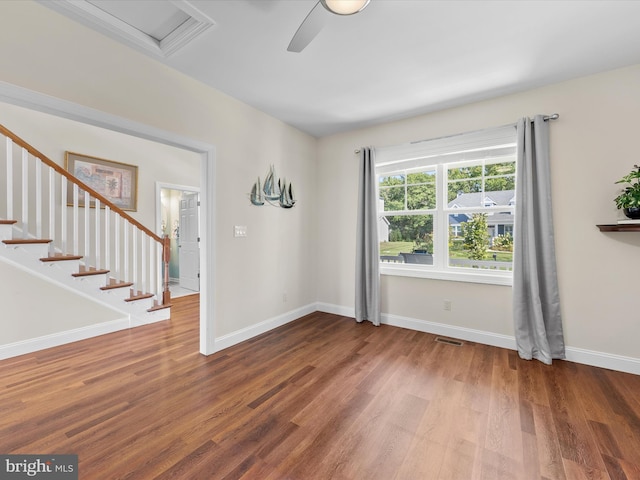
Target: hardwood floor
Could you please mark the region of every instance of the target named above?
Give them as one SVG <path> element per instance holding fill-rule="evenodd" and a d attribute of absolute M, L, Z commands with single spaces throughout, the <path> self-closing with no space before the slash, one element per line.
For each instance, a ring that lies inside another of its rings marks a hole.
<path fill-rule="evenodd" d="M 520 360 L 514 352 L 469 342 L 460 347 L 436 342 L 433 335 L 387 326 L 377 327 L 330 314 L 316 313 L 206 358 L 198 353 L 198 296 L 176 298 L 171 321 L 116 333 L 0 362 L 0 453 L 78 454 L 80 479 L 152 479 L 366 480 L 507 479 L 511 480 L 640 479 L 640 377 L 566 362 L 556 362 L 551 366 Z"/>

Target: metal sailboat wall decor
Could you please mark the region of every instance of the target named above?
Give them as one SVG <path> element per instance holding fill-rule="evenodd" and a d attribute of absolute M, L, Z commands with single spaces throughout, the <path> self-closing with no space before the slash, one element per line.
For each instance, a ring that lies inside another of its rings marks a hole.
<path fill-rule="evenodd" d="M 283 208 L 291 208 L 295 205 L 295 200 L 291 183 L 287 184 L 285 179 L 283 179 L 282 184 L 280 190 L 281 192 L 279 200 L 280 206 Z"/>
<path fill-rule="evenodd" d="M 291 183 L 287 183 L 285 179 L 280 179 L 276 176 L 275 167 L 271 165 L 262 186 L 259 177 L 251 189 L 250 198 L 252 205 L 261 206 L 267 203 L 273 206 L 279 206 L 283 208 L 292 208 L 296 202 L 292 185 Z"/>
<path fill-rule="evenodd" d="M 275 173 L 275 169 L 273 165 L 271 165 L 270 169 L 265 179 L 263 190 L 266 200 L 279 200 L 281 192 L 280 189 L 280 183 Z"/>
<path fill-rule="evenodd" d="M 264 195 L 261 188 L 260 178 L 258 176 L 257 182 L 253 186 L 251 191 L 250 198 L 252 204 L 258 206 L 264 205 L 265 201 L 264 200 Z"/>

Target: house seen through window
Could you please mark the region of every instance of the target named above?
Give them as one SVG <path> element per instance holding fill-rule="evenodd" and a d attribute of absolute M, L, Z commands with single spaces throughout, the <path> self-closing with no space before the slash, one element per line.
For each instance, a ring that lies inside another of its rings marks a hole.
<path fill-rule="evenodd" d="M 376 164 L 379 194 L 379 224 L 380 256 L 382 273 L 474 281 L 480 276 L 510 279 L 512 270 L 515 207 L 516 139 L 515 128 L 510 126 L 397 147 L 386 147 L 377 151 Z"/>

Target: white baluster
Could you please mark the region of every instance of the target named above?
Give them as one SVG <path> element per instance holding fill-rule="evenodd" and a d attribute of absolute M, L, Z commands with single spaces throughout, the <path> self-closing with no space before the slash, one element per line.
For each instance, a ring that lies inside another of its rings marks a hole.
<path fill-rule="evenodd" d="M 96 198 L 95 201 L 95 266 L 98 270 L 102 268 L 101 261 L 101 252 L 100 245 L 101 247 L 100 226 L 100 209 L 101 207 L 99 199 Z"/>
<path fill-rule="evenodd" d="M 72 218 L 73 226 L 73 255 L 79 255 L 79 188 L 77 184 L 73 184 L 73 220 Z"/>
<path fill-rule="evenodd" d="M 109 206 L 105 204 L 105 209 L 104 213 L 105 217 L 104 240 L 105 241 L 104 260 L 105 268 L 113 271 L 112 265 L 110 263 L 110 259 L 111 257 L 110 252 L 110 248 L 111 231 L 110 227 L 111 211 Z"/>
<path fill-rule="evenodd" d="M 158 299 L 157 291 L 156 267 L 157 268 L 156 262 L 157 254 L 156 256 L 157 246 L 157 242 L 150 238 L 149 266 L 149 277 L 150 293 L 153 293 Z"/>
<path fill-rule="evenodd" d="M 142 285 L 141 289 L 143 293 L 148 293 L 147 282 L 147 272 L 146 268 L 147 264 L 147 248 L 148 236 L 143 232 L 141 232 L 141 268 L 141 285 Z"/>
<path fill-rule="evenodd" d="M 36 234 L 36 238 L 42 239 L 42 233 L 42 163 L 36 158 L 35 169 L 35 205 L 36 213 L 35 211 Z"/>
<path fill-rule="evenodd" d="M 122 241 L 120 235 L 120 231 L 121 217 L 116 214 L 114 220 L 115 227 L 114 232 L 114 244 L 115 250 L 114 252 L 115 278 L 118 283 L 122 280 L 121 271 L 122 271 L 120 261 L 120 248 Z"/>
<path fill-rule="evenodd" d="M 133 270 L 132 281 L 134 285 L 134 292 L 137 292 L 139 290 L 138 279 L 138 236 L 137 231 L 138 233 L 138 228 L 132 225 L 132 268 Z"/>
<path fill-rule="evenodd" d="M 92 257 L 90 247 L 90 196 L 88 192 L 84 190 L 84 254 L 87 263 L 85 265 L 87 268 L 94 259 Z"/>
<path fill-rule="evenodd" d="M 12 220 L 14 219 L 13 208 L 13 143 L 11 139 L 7 137 L 6 140 L 6 174 L 7 172 L 6 181 L 7 203 L 7 219 Z"/>
<path fill-rule="evenodd" d="M 28 151 L 24 148 L 22 148 L 22 217 L 22 235 L 25 240 L 28 236 L 29 225 L 28 204 L 29 206 L 28 197 Z"/>
<path fill-rule="evenodd" d="M 66 177 L 61 176 L 61 190 L 60 194 L 61 200 L 61 245 L 62 253 L 64 254 L 68 253 L 67 237 L 68 233 L 67 216 L 67 190 L 68 186 Z"/>
<path fill-rule="evenodd" d="M 129 236 L 130 224 L 126 221 L 123 220 L 123 226 L 124 234 L 123 245 L 124 251 L 123 253 L 124 259 L 123 280 L 129 283 L 130 279 L 129 270 L 130 272 L 129 265 L 130 247 Z"/>
<path fill-rule="evenodd" d="M 48 238 L 52 239 L 56 239 L 55 232 L 56 228 L 55 227 L 55 170 L 49 166 L 49 202 L 48 200 L 49 208 L 49 229 Z M 50 253 L 53 253 L 53 246 L 52 244 Z"/>
<path fill-rule="evenodd" d="M 160 303 L 163 303 L 164 291 L 163 253 L 163 244 L 157 243 L 156 248 L 157 251 L 156 256 L 157 278 L 156 280 L 158 296 Z"/>

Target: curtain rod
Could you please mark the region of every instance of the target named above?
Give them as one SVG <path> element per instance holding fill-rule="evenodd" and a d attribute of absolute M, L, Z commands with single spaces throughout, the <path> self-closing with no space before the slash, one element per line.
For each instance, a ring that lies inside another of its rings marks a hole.
<path fill-rule="evenodd" d="M 548 115 L 544 115 L 543 118 L 544 121 L 553 120 L 555 120 L 559 118 L 559 114 L 557 113 L 553 113 L 555 114 Z M 354 152 L 354 154 L 359 154 L 361 151 L 361 149 L 355 149 Z M 410 142 L 413 143 L 420 143 L 418 142 Z"/>

